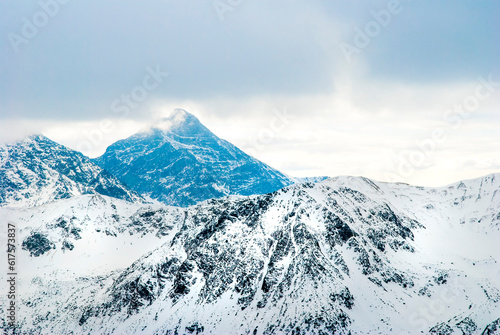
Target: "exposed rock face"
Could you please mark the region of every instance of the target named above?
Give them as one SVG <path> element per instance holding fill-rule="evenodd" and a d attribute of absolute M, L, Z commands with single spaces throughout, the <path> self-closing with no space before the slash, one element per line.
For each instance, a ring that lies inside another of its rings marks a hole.
<path fill-rule="evenodd" d="M 486 327 L 484 331 L 483 330 L 482 335 L 487 335 L 500 334 L 500 318 L 498 318 Z"/>
<path fill-rule="evenodd" d="M 192 205 L 204 200 L 230 195 L 248 195 L 269 193 L 294 183 L 292 179 L 267 165 L 246 154 L 230 143 L 217 137 L 209 130 L 193 115 L 183 110 L 177 110 L 168 118 L 164 119 L 147 131 L 132 136 L 111 145 L 102 156 L 94 160 L 99 165 L 110 172 L 135 191 L 169 205 L 184 206 Z"/>
<path fill-rule="evenodd" d="M 28 207 L 41 205 L 48 202 L 84 194 L 99 194 L 129 201 L 141 201 L 141 197 L 122 184 L 119 180 L 95 164 L 88 158 L 79 153 L 56 143 L 41 135 L 35 135 L 13 145 L 5 145 L 0 147 L 0 155 L 2 163 L 0 167 L 0 206 Z"/>
<path fill-rule="evenodd" d="M 399 184 L 378 183 L 362 178 L 337 178 L 314 184 L 294 185 L 267 195 L 211 200 L 186 209 L 157 206 L 125 208 L 123 203 L 93 197 L 85 208 L 96 208 L 81 215 L 76 209 L 53 217 L 41 232 L 47 236 L 59 236 L 55 244 L 63 256 L 78 253 L 93 228 L 79 217 L 103 213 L 101 227 L 110 231 L 110 235 L 99 233 L 102 238 L 111 239 L 153 237 L 161 242 L 143 251 L 143 255 L 124 269 L 109 269 L 108 274 L 67 279 L 52 277 L 39 278 L 31 282 L 32 296 L 23 298 L 22 327 L 28 332 L 40 329 L 57 333 L 110 333 L 199 334 L 203 333 L 256 334 L 340 334 L 376 332 L 385 333 L 433 333 L 494 334 L 498 330 L 500 305 L 500 284 L 495 276 L 500 258 L 496 245 L 500 228 L 497 217 L 500 202 L 499 183 L 495 175 L 443 188 L 422 188 Z M 55 303 L 64 311 L 56 315 L 45 313 Z M 60 250 L 65 240 L 74 242 L 74 250 Z M 80 239 L 71 238 L 72 228 L 79 228 Z M 34 265 L 48 256 L 31 257 Z M 477 253 L 476 239 L 485 253 Z"/>
<path fill-rule="evenodd" d="M 37 257 L 43 254 L 52 249 L 55 249 L 55 245 L 43 234 L 34 232 L 22 242 L 22 249 L 29 251 L 31 256 Z"/>

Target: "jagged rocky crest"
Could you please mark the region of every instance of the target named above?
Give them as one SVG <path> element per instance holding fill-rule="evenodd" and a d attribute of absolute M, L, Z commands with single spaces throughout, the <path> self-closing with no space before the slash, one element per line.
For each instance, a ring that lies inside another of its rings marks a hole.
<path fill-rule="evenodd" d="M 493 334 L 497 331 L 500 306 L 500 284 L 494 275 L 500 274 L 498 249 L 490 249 L 500 235 L 498 180 L 495 175 L 442 188 L 422 188 L 399 184 L 378 183 L 362 178 L 341 178 L 290 186 L 270 194 L 241 198 L 213 199 L 185 209 L 171 207 L 130 205 L 102 197 L 85 200 L 85 212 L 79 215 L 79 201 L 75 198 L 69 212 L 44 215 L 44 225 L 26 232 L 26 240 L 36 230 L 56 246 L 55 255 L 67 256 L 81 251 L 81 243 L 90 236 L 119 241 L 126 235 L 140 239 L 152 237 L 158 241 L 128 266 L 94 276 L 46 281 L 37 275 L 32 283 L 35 293 L 22 299 L 24 318 L 20 325 L 26 332 L 41 330 L 59 333 L 133 333 L 142 332 L 158 334 L 222 333 L 235 334 L 340 334 L 376 332 L 384 333 L 421 331 L 440 334 L 452 332 Z M 483 236 L 486 231 L 492 237 L 491 242 L 484 236 L 480 243 L 490 258 L 471 253 L 478 250 L 474 245 L 462 245 L 460 250 L 446 248 L 460 242 L 463 234 L 472 239 Z M 73 228 L 78 228 L 81 239 L 72 241 L 75 249 L 63 251 L 62 239 L 73 215 Z M 93 232 L 92 217 L 107 212 L 99 225 L 114 233 Z M 58 315 L 45 314 L 55 302 L 65 312 Z M 23 255 L 31 262 L 43 261 L 47 255 L 30 256 L 27 249 Z M 123 212 L 118 221 L 112 216 Z"/>
<path fill-rule="evenodd" d="M 137 192 L 169 205 L 186 206 L 192 205 L 204 200 L 230 195 L 248 195 L 269 193 L 294 183 L 291 178 L 246 154 L 230 143 L 217 137 L 209 130 L 193 115 L 183 110 L 177 110 L 169 117 L 161 120 L 148 130 L 119 141 L 109 146 L 104 155 L 94 160 L 99 165 L 112 173 L 124 183 Z"/>
<path fill-rule="evenodd" d="M 179 110 L 147 131 L 114 144 L 95 162 L 42 136 L 33 136 L 19 143 L 0 148 L 0 218 L 18 227 L 19 305 L 17 329 L 12 330 L 0 319 L 0 328 L 6 332 L 36 334 L 40 333 L 263 334 L 338 334 L 369 333 L 498 334 L 500 325 L 500 248 L 500 178 L 496 174 L 439 188 L 427 188 L 375 182 L 365 178 L 343 177 L 329 179 L 315 178 L 293 185 L 298 179 L 286 176 L 249 156 L 214 135 L 191 114 Z M 155 202 L 147 203 L 128 186 L 144 196 L 189 208 L 173 207 Z M 5 315 L 6 296 L 0 297 L 0 315 Z"/>
<path fill-rule="evenodd" d="M 76 195 L 89 194 L 100 194 L 130 201 L 141 201 L 141 197 L 124 185 L 112 175 L 92 162 L 91 160 L 80 153 L 56 143 L 42 135 L 33 135 L 15 144 L 0 146 L 0 155 L 2 163 L 0 167 L 0 206 L 14 206 L 18 207 L 31 206 L 37 206 L 51 201 L 68 198 Z"/>

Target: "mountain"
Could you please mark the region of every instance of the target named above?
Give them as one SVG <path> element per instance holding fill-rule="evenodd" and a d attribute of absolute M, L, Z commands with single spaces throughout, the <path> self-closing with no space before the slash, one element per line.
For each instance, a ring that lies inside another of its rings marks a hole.
<path fill-rule="evenodd" d="M 0 161 L 4 163 L 0 164 L 0 206 L 14 206 L 19 207 L 40 205 L 54 200 L 63 199 L 82 194 L 100 194 L 130 201 L 136 201 L 142 199 L 113 176 L 95 164 L 88 158 L 77 152 L 54 142 L 43 135 L 33 135 L 17 143 L 0 146 Z"/>
<path fill-rule="evenodd" d="M 88 277 L 107 273 L 117 268 L 124 268 L 148 251 L 161 245 L 163 236 L 168 235 L 174 222 L 181 220 L 184 212 L 181 208 L 164 206 L 160 204 L 146 204 L 138 202 L 130 202 L 98 194 L 91 194 L 72 197 L 44 204 L 40 206 L 22 209 L 10 207 L 0 207 L 0 216 L 7 222 L 14 223 L 20 230 L 20 239 L 19 248 L 28 256 L 18 263 L 23 280 L 32 279 L 41 273 L 53 269 L 62 269 L 66 272 L 71 271 L 71 277 L 82 276 Z"/>
<path fill-rule="evenodd" d="M 316 183 L 295 184 L 266 195 L 213 199 L 185 209 L 173 207 L 131 204 L 101 196 L 78 197 L 22 211 L 0 208 L 0 214 L 20 227 L 29 221 L 29 226 L 18 233 L 25 246 L 35 232 L 46 237 L 56 248 L 37 256 L 27 247 L 18 252 L 18 263 L 29 267 L 32 276 L 20 281 L 19 328 L 24 333 L 199 334 L 365 334 L 369 333 L 396 334 L 435 333 L 496 334 L 500 326 L 500 175 L 491 175 L 439 188 L 416 187 L 404 184 L 382 183 L 359 177 L 339 177 Z M 89 264 L 110 263 L 102 259 L 102 249 L 84 247 L 86 239 L 104 241 L 98 245 L 111 245 L 108 257 L 118 257 L 126 249 L 120 240 L 129 235 L 130 252 L 143 255 L 122 268 L 110 265 L 109 270 L 87 275 L 82 270 L 78 275 L 53 260 L 86 251 Z M 74 249 L 63 250 L 61 219 L 79 230 L 80 239 L 74 243 Z M 111 233 L 95 232 L 97 227 L 106 227 Z M 30 217 L 40 217 L 35 223 Z"/>
<path fill-rule="evenodd" d="M 141 194 L 170 205 L 187 206 L 212 198 L 219 198 L 226 195 L 248 195 L 269 193 L 294 183 L 292 179 L 267 165 L 246 154 L 230 143 L 217 137 L 209 130 L 193 115 L 183 110 L 176 110 L 171 116 L 162 120 L 148 130 L 117 142 L 108 147 L 104 155 L 93 161 L 113 174 L 132 189 Z"/>
<path fill-rule="evenodd" d="M 294 182 L 295 183 L 303 183 L 310 182 L 315 183 L 320 182 L 329 178 L 330 177 L 324 176 L 321 176 L 317 177 L 291 177 L 291 178 Z"/>

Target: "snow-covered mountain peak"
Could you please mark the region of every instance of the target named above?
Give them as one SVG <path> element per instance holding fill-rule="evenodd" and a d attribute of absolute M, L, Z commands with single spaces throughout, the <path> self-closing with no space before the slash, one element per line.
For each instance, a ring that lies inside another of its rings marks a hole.
<path fill-rule="evenodd" d="M 20 138 L 16 140 L 7 142 L 0 145 L 0 149 L 3 149 L 8 147 L 17 146 L 23 146 L 25 147 L 30 145 L 43 144 L 50 144 L 55 143 L 44 135 L 40 133 L 36 134 L 32 134 L 27 136 L 23 138 Z"/>
<path fill-rule="evenodd" d="M 149 133 L 157 134 L 170 135 L 170 136 L 175 135 L 186 137 L 209 137 L 214 136 L 198 119 L 196 116 L 182 109 L 176 109 L 167 117 L 160 119 L 153 124 L 149 130 Z"/>
<path fill-rule="evenodd" d="M 52 141 L 45 136 L 46 135 L 40 134 L 32 134 L 24 139 L 22 142 L 28 143 L 31 142 L 43 142 Z"/>
<path fill-rule="evenodd" d="M 51 140 L 49 139 L 42 134 L 32 134 L 25 137 L 18 137 L 14 139 L 10 139 L 6 141 L 0 142 L 0 150 L 16 145 L 23 145 L 21 144 L 27 145 L 31 143 L 42 142 L 46 142 Z"/>
<path fill-rule="evenodd" d="M 7 144 L 0 147 L 0 206 L 35 206 L 59 199 L 63 199 L 82 194 L 102 194 L 130 201 L 142 201 L 140 197 L 125 186 L 109 173 L 93 163 L 90 159 L 80 153 L 70 149 L 51 140 L 43 135 L 37 134 L 28 137 L 13 144 Z"/>
<path fill-rule="evenodd" d="M 194 115 L 181 108 L 177 108 L 172 112 L 168 118 L 169 119 L 173 120 L 175 122 L 181 123 L 186 121 L 189 119 L 197 119 Z"/>
<path fill-rule="evenodd" d="M 168 117 L 156 123 L 149 131 L 140 133 L 112 144 L 101 157 L 94 159 L 96 163 L 116 176 L 123 182 L 136 191 L 144 195 L 171 205 L 191 205 L 204 200 L 229 195 L 245 195 L 269 193 L 295 182 L 292 179 L 246 154 L 230 143 L 219 138 L 208 129 L 193 115 L 183 110 L 176 110 Z"/>

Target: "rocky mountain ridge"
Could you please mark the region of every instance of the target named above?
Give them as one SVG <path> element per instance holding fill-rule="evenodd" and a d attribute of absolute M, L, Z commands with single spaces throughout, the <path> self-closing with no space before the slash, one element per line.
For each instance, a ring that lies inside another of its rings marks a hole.
<path fill-rule="evenodd" d="M 263 194 L 275 191 L 285 186 L 293 184 L 295 180 L 248 155 L 230 143 L 217 137 L 193 115 L 183 110 L 177 110 L 167 118 L 161 120 L 147 130 L 112 144 L 101 157 L 96 158 L 94 162 L 110 172 L 135 191 L 169 205 L 186 207 L 204 200 L 230 195 L 244 195 Z"/>
<path fill-rule="evenodd" d="M 45 203 L 74 196 L 86 194 L 100 194 L 130 201 L 144 201 L 142 197 L 128 188 L 112 175 L 92 162 L 91 160 L 80 153 L 63 146 L 42 135 L 33 135 L 21 141 L 14 144 L 0 146 L 0 197 L 0 206 L 28 207 L 41 205 Z"/>
<path fill-rule="evenodd" d="M 24 239 L 36 232 L 54 240 L 55 250 L 36 256 L 24 249 L 19 254 L 34 272 L 20 287 L 31 294 L 22 296 L 20 329 L 27 332 L 83 333 L 220 334 L 265 334 L 284 333 L 297 334 L 434 333 L 493 334 L 498 331 L 500 312 L 500 255 L 497 243 L 500 233 L 500 176 L 492 175 L 439 188 L 428 188 L 377 182 L 365 178 L 339 177 L 316 183 L 297 184 L 269 194 L 208 200 L 186 209 L 171 207 L 131 204 L 103 196 L 86 196 L 61 201 L 73 203 L 64 206 L 44 205 L 42 221 L 19 233 Z M 127 250 L 117 244 L 128 235 L 132 257 L 142 254 L 126 265 L 95 273 L 86 269 L 77 276 L 60 268 L 58 257 L 66 258 L 84 251 L 93 260 L 92 250 L 83 246 L 86 240 L 99 240 L 98 245 L 108 245 L 113 239 L 118 247 L 106 253 L 110 258 Z M 74 242 L 74 250 L 63 250 L 60 217 L 79 229 L 80 240 Z M 6 207 L 2 215 L 20 225 L 41 210 L 34 208 L 22 213 Z M 148 241 L 140 251 L 135 249 L 143 238 Z M 50 313 L 56 305 L 61 313 Z"/>

